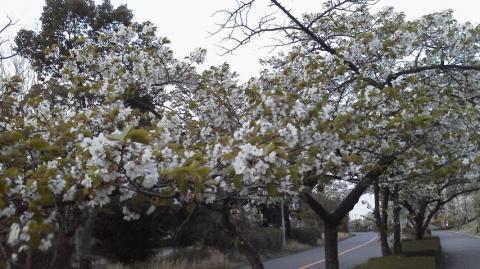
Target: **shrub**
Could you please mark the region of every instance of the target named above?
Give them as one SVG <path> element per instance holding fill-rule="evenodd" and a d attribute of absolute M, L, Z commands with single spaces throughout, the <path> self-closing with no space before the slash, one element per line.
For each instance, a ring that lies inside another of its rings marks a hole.
<path fill-rule="evenodd" d="M 124 221 L 123 214 L 119 209 L 107 210 L 99 212 L 95 220 L 94 236 L 98 241 L 97 249 L 98 253 L 114 261 L 119 261 L 123 263 L 132 263 L 136 261 L 144 261 L 148 259 L 153 252 L 152 235 L 152 227 L 154 227 L 151 218 L 144 217 L 133 221 Z"/>
<path fill-rule="evenodd" d="M 291 239 L 293 239 L 301 243 L 306 244 L 313 245 L 317 245 L 317 240 L 322 238 L 322 231 L 320 228 L 316 227 L 304 227 L 300 228 L 292 228 L 291 231 Z"/>
<path fill-rule="evenodd" d="M 388 256 L 384 257 L 381 257 L 369 259 L 366 263 L 354 267 L 354 269 L 409 269 L 413 268 L 430 269 L 435 269 L 436 267 L 435 258 L 431 256 L 419 256 L 415 257 L 395 256 Z"/>
<path fill-rule="evenodd" d="M 254 246 L 259 251 L 280 251 L 282 248 L 282 232 L 280 229 L 272 228 L 255 228 L 249 233 L 249 238 Z"/>
<path fill-rule="evenodd" d="M 431 256 L 435 257 L 437 264 L 439 264 L 441 260 L 441 245 L 439 237 L 428 237 L 422 240 L 402 240 L 402 250 L 404 255 L 409 256 Z"/>

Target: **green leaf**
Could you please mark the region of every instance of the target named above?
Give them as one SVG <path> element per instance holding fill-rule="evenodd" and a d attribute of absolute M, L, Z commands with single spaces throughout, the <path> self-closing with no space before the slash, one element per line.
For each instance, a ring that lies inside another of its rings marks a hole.
<path fill-rule="evenodd" d="M 115 134 L 107 135 L 106 138 L 113 141 L 126 141 L 126 138 L 127 140 L 129 133 L 135 128 L 132 126 L 130 126 L 126 128 L 123 133 L 119 134 Z"/>
<path fill-rule="evenodd" d="M 342 158 L 345 161 L 349 163 L 353 162 L 353 163 L 357 164 L 361 164 L 363 160 L 362 160 L 361 156 L 354 154 L 350 155 L 349 155 Z"/>
<path fill-rule="evenodd" d="M 186 178 L 182 177 L 177 177 L 176 180 L 177 184 L 181 194 L 184 196 L 186 196 L 188 191 L 188 180 Z"/>
<path fill-rule="evenodd" d="M 33 138 L 29 140 L 28 140 L 27 144 L 32 148 L 36 150 L 42 150 L 46 149 L 49 145 L 48 142 L 41 138 Z"/>
<path fill-rule="evenodd" d="M 268 183 L 266 186 L 266 189 L 269 196 L 278 196 L 278 189 L 276 184 L 272 183 Z"/>
<path fill-rule="evenodd" d="M 268 144 L 265 148 L 266 155 L 267 155 L 274 151 L 276 147 L 274 143 L 272 142 Z"/>
<path fill-rule="evenodd" d="M 194 175 L 195 175 L 199 177 L 204 177 L 208 176 L 209 171 L 210 173 L 210 168 L 205 166 L 201 166 L 197 168 L 194 171 Z"/>
<path fill-rule="evenodd" d="M 136 142 L 144 144 L 149 144 L 151 141 L 150 133 L 146 130 L 142 128 L 140 129 L 133 129 L 129 131 L 126 137 L 127 138 L 134 142 Z"/>
<path fill-rule="evenodd" d="M 233 177 L 233 184 L 235 188 L 240 189 L 242 186 L 242 180 L 241 176 L 237 175 Z"/>
<path fill-rule="evenodd" d="M 18 174 L 18 169 L 16 167 L 12 167 L 7 169 L 6 168 L 5 173 L 4 171 L 5 176 L 10 177 L 16 177 L 19 173 Z"/>

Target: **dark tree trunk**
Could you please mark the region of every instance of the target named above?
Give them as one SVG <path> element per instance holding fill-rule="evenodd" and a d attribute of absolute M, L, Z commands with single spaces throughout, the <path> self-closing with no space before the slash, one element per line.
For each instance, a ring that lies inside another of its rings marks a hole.
<path fill-rule="evenodd" d="M 264 266 L 258 253 L 249 240 L 248 240 L 243 236 L 239 236 L 240 238 L 241 243 L 239 247 L 241 252 L 244 254 L 247 259 L 252 269 L 264 269 Z"/>
<path fill-rule="evenodd" d="M 239 238 L 241 243 L 240 248 L 243 249 L 243 252 L 250 264 L 253 269 L 264 269 L 264 266 L 258 253 L 258 252 L 252 244 L 249 237 L 248 230 L 248 226 L 244 209 L 241 205 L 240 207 L 241 218 L 240 223 L 240 228 L 238 231 Z"/>
<path fill-rule="evenodd" d="M 92 244 L 91 240 L 93 236 L 93 230 L 95 222 L 96 214 L 97 216 L 95 209 L 89 209 L 87 213 L 86 219 L 85 223 L 78 228 L 75 234 L 75 240 L 76 254 L 78 261 L 78 269 L 93 269 L 92 258 L 92 254 L 91 252 Z"/>
<path fill-rule="evenodd" d="M 390 249 L 388 243 L 386 221 L 388 220 L 385 216 L 381 216 L 380 209 L 380 188 L 378 180 L 376 180 L 374 184 L 374 190 L 375 208 L 374 212 L 377 228 L 378 230 L 381 243 L 381 247 L 382 253 L 383 256 L 387 256 L 391 254 Z M 382 212 L 385 203 L 385 199 L 383 201 L 382 208 Z M 384 192 L 384 196 L 385 198 L 385 193 Z M 388 199 L 388 195 L 387 198 Z M 388 200 L 387 201 L 388 204 Z"/>
<path fill-rule="evenodd" d="M 286 231 L 286 235 L 289 239 L 291 236 L 291 224 L 289 216 L 290 216 L 289 207 L 288 205 L 284 205 L 284 218 Z"/>
<path fill-rule="evenodd" d="M 393 223 L 394 243 L 393 248 L 394 254 L 398 255 L 402 253 L 401 244 L 401 235 L 400 216 L 401 208 L 399 200 L 399 186 L 397 183 L 394 187 L 393 195 L 392 196 L 394 209 L 393 207 Z"/>
<path fill-rule="evenodd" d="M 32 269 L 32 252 L 33 252 L 31 248 L 30 247 L 27 251 L 26 259 L 25 264 L 25 269 Z"/>
<path fill-rule="evenodd" d="M 384 233 L 383 246 L 383 252 L 384 256 L 386 256 L 391 255 L 391 251 L 388 242 L 388 206 L 390 195 L 390 191 L 388 187 L 384 187 L 382 193 L 381 218 Z"/>
<path fill-rule="evenodd" d="M 429 213 L 426 217 L 426 218 L 424 217 L 423 225 L 422 226 L 422 230 L 424 236 L 425 234 L 425 233 L 428 229 L 428 227 L 433 217 L 440 209 L 442 205 L 441 203 L 437 203 L 433 209 L 431 209 Z M 429 235 L 431 235 L 430 233 Z"/>
<path fill-rule="evenodd" d="M 415 222 L 415 240 L 420 240 L 424 239 L 424 238 L 425 230 L 424 232 L 422 223 Z"/>
<path fill-rule="evenodd" d="M 395 161 L 395 157 L 384 157 L 378 162 L 376 167 L 367 173 L 356 185 L 340 203 L 333 212 L 328 212 L 323 205 L 314 198 L 308 191 L 304 191 L 301 196 L 302 200 L 324 221 L 324 234 L 326 265 L 326 269 L 339 269 L 338 250 L 338 233 L 337 229 L 342 219 L 352 210 L 359 200 L 360 198 L 375 180 Z M 313 188 L 319 181 L 320 178 L 315 178 L 311 181 L 306 180 L 306 184 Z"/>
<path fill-rule="evenodd" d="M 422 240 L 424 237 L 425 232 L 424 225 L 426 211 L 428 206 L 427 202 L 423 200 L 419 202 L 419 209 L 414 218 L 415 226 L 414 224 L 415 234 L 415 240 Z"/>
<path fill-rule="evenodd" d="M 325 222 L 324 233 L 325 254 L 325 258 L 326 268 L 328 269 L 338 269 L 339 267 L 338 252 L 338 236 L 337 225 Z"/>
<path fill-rule="evenodd" d="M 237 237 L 240 241 L 239 248 L 240 252 L 246 257 L 252 269 L 264 269 L 264 266 L 259 255 L 257 250 L 255 248 L 251 243 L 248 237 L 248 234 L 245 227 L 241 227 L 241 229 L 237 229 L 230 221 L 230 214 L 229 209 L 223 209 L 221 213 L 222 213 L 223 224 L 227 230 L 233 237 Z M 241 225 L 239 226 L 244 226 L 244 219 L 242 215 Z"/>

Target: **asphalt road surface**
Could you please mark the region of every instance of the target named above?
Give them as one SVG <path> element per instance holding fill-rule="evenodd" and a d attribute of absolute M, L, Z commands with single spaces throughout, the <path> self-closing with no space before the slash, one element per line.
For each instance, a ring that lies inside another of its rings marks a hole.
<path fill-rule="evenodd" d="M 349 269 L 356 265 L 363 263 L 372 257 L 380 256 L 381 252 L 380 245 L 375 233 L 371 232 L 364 233 L 354 233 L 355 236 L 339 242 L 339 249 L 340 269 Z M 267 269 L 321 269 L 325 268 L 324 255 L 324 247 L 319 247 L 310 250 L 287 256 L 266 261 L 264 264 Z M 246 269 L 250 268 L 249 266 L 245 266 L 238 269 Z"/>
<path fill-rule="evenodd" d="M 445 269 L 476 269 L 480 268 L 480 237 L 471 236 L 463 234 L 451 232 L 445 232 L 436 232 L 435 234 L 440 236 L 444 259 Z"/>

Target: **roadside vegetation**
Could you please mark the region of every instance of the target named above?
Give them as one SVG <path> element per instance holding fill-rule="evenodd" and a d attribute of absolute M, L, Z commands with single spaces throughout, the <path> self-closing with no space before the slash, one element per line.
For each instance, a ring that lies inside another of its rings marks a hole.
<path fill-rule="evenodd" d="M 476 218 L 475 220 L 469 222 L 453 230 L 460 232 L 472 235 L 478 235 L 480 234 L 479 227 L 479 222 Z"/>
<path fill-rule="evenodd" d="M 402 255 L 392 255 L 370 259 L 365 263 L 357 266 L 353 269 L 410 269 L 414 268 L 429 269 L 440 269 L 442 265 L 442 255 L 440 239 L 437 237 L 428 237 L 421 240 L 414 240 L 410 239 L 402 241 Z"/>
<path fill-rule="evenodd" d="M 179 249 L 163 257 L 153 257 L 148 261 L 126 265 L 119 263 L 109 264 L 109 263 L 97 265 L 97 268 L 116 269 L 138 269 L 177 268 L 206 269 L 210 268 L 215 269 L 220 269 L 235 268 L 249 263 L 238 251 L 234 249 L 226 253 L 217 249 L 211 248 L 203 248 L 194 246 L 187 249 Z M 289 255 L 321 246 L 323 246 L 323 241 L 314 227 L 302 229 L 294 229 L 301 232 L 306 236 L 299 238 L 303 243 L 293 239 L 288 240 L 283 248 L 282 245 L 280 231 L 272 233 L 257 234 L 254 240 L 262 244 L 255 247 L 260 251 L 262 260 L 266 260 Z M 343 240 L 353 236 L 349 233 L 339 232 L 339 240 Z"/>
<path fill-rule="evenodd" d="M 368 262 L 355 267 L 353 269 L 409 269 L 413 268 L 430 269 L 438 269 L 435 264 L 435 259 L 431 256 L 424 256 L 412 257 L 400 256 L 392 255 L 394 256 L 382 257 L 374 258 L 369 260 Z"/>

